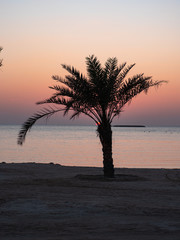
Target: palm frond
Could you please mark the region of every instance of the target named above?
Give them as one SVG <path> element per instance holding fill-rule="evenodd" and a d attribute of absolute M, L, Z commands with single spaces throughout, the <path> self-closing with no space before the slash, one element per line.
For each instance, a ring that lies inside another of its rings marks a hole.
<path fill-rule="evenodd" d="M 64 105 L 65 107 L 67 104 L 68 100 L 62 97 L 60 98 L 56 96 L 53 96 L 49 98 L 42 101 L 40 101 L 36 103 L 37 105 L 49 103 L 52 104 Z"/>
<path fill-rule="evenodd" d="M 72 66 L 64 64 L 61 65 L 61 66 L 70 73 L 70 74 L 79 79 L 79 78 L 83 78 L 83 75 L 76 69 Z"/>
<path fill-rule="evenodd" d="M 26 136 L 27 132 L 30 131 L 30 130 L 37 120 L 41 119 L 42 118 L 48 118 L 55 114 L 56 113 L 62 111 L 64 111 L 64 109 L 57 109 L 49 108 L 45 108 L 35 114 L 31 117 L 27 119 L 27 120 L 22 126 L 18 135 L 18 141 L 17 141 L 19 145 L 22 145 L 24 143 Z"/>
<path fill-rule="evenodd" d="M 98 105 L 97 104 L 96 95 L 95 95 L 90 82 L 78 71 L 75 68 L 68 65 L 63 64 L 62 67 L 68 71 L 71 75 L 66 75 L 64 80 L 61 78 L 57 76 L 53 76 L 53 79 L 60 82 L 61 83 L 65 84 L 69 89 L 63 89 L 63 87 L 61 86 L 55 86 L 49 88 L 56 90 L 57 92 L 53 95 L 56 96 L 63 96 L 70 97 L 74 102 L 78 102 L 78 104 L 83 104 L 87 103 L 92 106 Z"/>
<path fill-rule="evenodd" d="M 106 80 L 104 82 L 104 86 L 105 84 L 103 91 L 104 89 L 104 93 L 106 101 L 106 107 L 110 101 L 111 103 L 112 96 L 114 96 L 117 87 L 116 85 L 117 81 L 117 77 L 122 69 L 126 64 L 127 63 L 125 63 L 119 67 L 117 65 L 117 59 L 115 58 L 109 58 L 105 64 L 105 66 L 104 71 Z"/>
<path fill-rule="evenodd" d="M 144 91 L 146 93 L 152 87 L 157 87 L 161 85 L 162 83 L 166 83 L 168 81 L 154 81 L 153 82 L 152 77 L 144 77 L 143 74 L 139 74 L 134 76 L 133 77 L 128 79 L 128 81 L 125 81 L 121 87 L 118 94 L 117 93 L 117 98 L 114 104 L 113 105 L 113 110 L 110 111 L 112 111 L 111 120 L 112 121 L 114 117 L 120 114 L 121 110 L 125 104 L 131 102 L 132 99 L 139 94 Z"/>
<path fill-rule="evenodd" d="M 52 78 L 54 80 L 58 82 L 63 83 L 65 82 L 63 78 L 62 78 L 57 75 L 53 75 Z"/>
<path fill-rule="evenodd" d="M 75 119 L 76 117 L 80 117 L 78 116 L 82 113 L 81 112 L 77 112 L 79 111 L 75 112 L 71 115 L 70 120 Z"/>
<path fill-rule="evenodd" d="M 52 95 L 54 96 L 59 96 L 70 97 L 74 97 L 74 93 L 71 89 L 56 85 L 54 86 L 50 86 L 49 88 L 58 91 Z"/>
<path fill-rule="evenodd" d="M 86 57 L 87 72 L 89 77 L 89 80 L 96 86 L 102 84 L 102 82 L 103 70 L 100 63 L 97 58 L 94 55 L 90 55 L 92 56 Z"/>
<path fill-rule="evenodd" d="M 87 89 L 85 88 L 89 89 L 89 84 L 86 78 L 84 78 L 81 76 L 80 78 L 68 75 L 66 77 L 65 75 L 66 81 L 67 79 L 66 85 L 75 92 L 77 93 L 82 90 Z"/>
<path fill-rule="evenodd" d="M 135 63 L 130 65 L 126 67 L 125 68 L 126 63 L 124 66 L 121 70 L 119 74 L 119 76 L 117 80 L 118 84 L 122 84 L 121 83 L 125 78 L 129 72 L 135 65 Z"/>
<path fill-rule="evenodd" d="M 51 77 L 53 78 L 53 80 L 57 81 L 63 84 L 71 90 L 77 93 L 78 92 L 80 91 L 80 93 L 82 89 L 88 89 L 89 87 L 89 85 L 87 79 L 78 71 L 75 68 L 68 65 L 63 64 L 62 66 L 72 75 L 66 75 L 64 80 L 60 77 L 56 75 Z M 60 90 L 62 87 L 63 86 L 59 86 L 59 88 L 53 90 Z M 50 88 L 54 89 L 52 88 L 54 87 L 48 87 Z"/>
<path fill-rule="evenodd" d="M 108 73 L 112 73 L 116 68 L 117 70 L 117 58 L 110 58 L 106 61 L 104 70 L 108 75 Z"/>

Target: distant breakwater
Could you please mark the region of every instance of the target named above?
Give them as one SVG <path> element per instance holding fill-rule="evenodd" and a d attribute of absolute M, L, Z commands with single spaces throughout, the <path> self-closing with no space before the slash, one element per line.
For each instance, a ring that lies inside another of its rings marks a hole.
<path fill-rule="evenodd" d="M 113 127 L 147 127 L 144 125 L 113 125 Z"/>

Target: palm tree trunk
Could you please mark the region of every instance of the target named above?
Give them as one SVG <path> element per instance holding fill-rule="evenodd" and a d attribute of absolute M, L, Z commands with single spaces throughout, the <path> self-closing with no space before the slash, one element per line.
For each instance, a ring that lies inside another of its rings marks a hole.
<path fill-rule="evenodd" d="M 103 157 L 103 161 L 104 169 L 103 167 L 104 173 L 104 177 L 114 178 L 114 168 L 112 154 L 112 133 L 111 126 L 108 122 L 107 124 L 104 124 L 98 125 L 97 133 L 98 131 L 99 136 L 102 146 Z"/>

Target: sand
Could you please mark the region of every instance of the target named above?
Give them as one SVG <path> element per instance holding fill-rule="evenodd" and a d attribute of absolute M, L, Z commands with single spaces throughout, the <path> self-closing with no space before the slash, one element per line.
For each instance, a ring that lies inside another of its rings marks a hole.
<path fill-rule="evenodd" d="M 67 167 L 56 164 L 39 164 L 35 163 L 7 164 L 0 163 L 0 240 L 7 240 L 39 240 L 43 239 L 56 240 L 86 240 L 90 239 L 97 240 L 103 239 L 110 240 L 129 240 L 133 239 L 144 240 L 152 239 L 171 240 L 180 240 L 180 170 L 156 169 L 116 169 L 117 178 L 111 180 L 102 178 L 102 168 L 74 167 Z"/>

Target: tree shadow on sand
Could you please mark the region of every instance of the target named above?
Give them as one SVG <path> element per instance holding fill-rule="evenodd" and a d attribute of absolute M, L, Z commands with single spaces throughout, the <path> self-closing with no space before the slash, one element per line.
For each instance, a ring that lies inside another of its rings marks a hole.
<path fill-rule="evenodd" d="M 116 174 L 114 178 L 111 178 L 105 177 L 102 175 L 89 175 L 79 174 L 75 176 L 76 179 L 88 181 L 97 181 L 108 182 L 106 181 L 111 182 L 115 182 L 132 181 L 146 181 L 147 179 L 136 175 L 124 174 Z"/>

